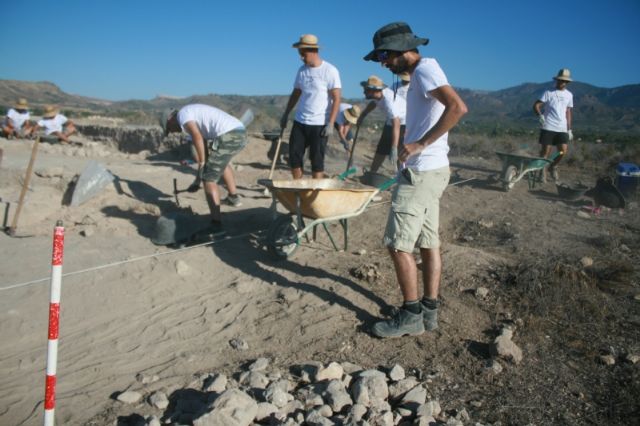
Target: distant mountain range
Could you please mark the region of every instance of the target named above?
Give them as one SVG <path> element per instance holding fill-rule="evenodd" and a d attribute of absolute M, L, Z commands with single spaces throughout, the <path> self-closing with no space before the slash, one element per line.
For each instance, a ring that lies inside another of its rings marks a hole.
<path fill-rule="evenodd" d="M 158 113 L 166 109 L 196 102 L 212 104 L 239 117 L 246 108 L 252 108 L 256 117 L 252 129 L 259 131 L 273 130 L 278 127 L 279 118 L 287 102 L 288 95 L 259 96 L 219 95 L 212 94 L 198 95 L 182 98 L 159 96 L 151 100 L 110 101 L 65 93 L 59 87 L 49 82 L 33 82 L 10 80 L 0 80 L 0 107 L 3 112 L 21 97 L 26 98 L 33 107 L 34 114 L 40 112 L 46 104 L 56 104 L 70 116 L 106 115 L 125 118 L 132 124 L 155 124 Z M 629 85 L 613 88 L 601 88 L 584 83 L 572 82 L 568 88 L 574 95 L 574 132 L 592 137 L 622 137 L 626 139 L 640 136 L 640 84 Z M 539 127 L 532 111 L 532 105 L 541 93 L 552 86 L 552 82 L 540 83 L 527 83 L 497 91 L 480 91 L 468 89 L 457 89 L 469 108 L 469 112 L 458 127 L 457 131 L 489 134 L 512 133 L 529 133 Z M 383 120 L 382 115 L 378 112 L 371 115 L 370 123 Z M 365 99 L 349 99 L 347 102 L 365 104 Z"/>

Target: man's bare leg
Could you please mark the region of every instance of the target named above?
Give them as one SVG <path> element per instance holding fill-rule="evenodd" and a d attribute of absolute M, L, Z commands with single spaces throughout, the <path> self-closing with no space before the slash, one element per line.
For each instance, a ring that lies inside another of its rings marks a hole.
<path fill-rule="evenodd" d="M 380 154 L 375 153 L 370 169 L 370 172 L 376 173 L 382 165 L 387 156 Z"/>
<path fill-rule="evenodd" d="M 312 178 L 315 179 L 323 179 L 325 176 L 324 171 L 319 171 L 321 172 L 312 172 Z"/>
<path fill-rule="evenodd" d="M 294 179 L 301 179 L 303 175 L 303 172 L 301 167 L 296 167 L 298 168 L 292 168 L 291 171 L 293 178 Z"/>
<path fill-rule="evenodd" d="M 442 267 L 441 257 L 439 248 L 432 249 L 420 249 L 420 251 L 422 262 L 422 268 L 424 292 L 424 297 L 435 300 L 438 298 Z"/>
<path fill-rule="evenodd" d="M 204 186 L 206 199 L 209 206 L 212 219 L 215 222 L 221 222 L 220 199 L 220 195 L 218 185 L 214 182 L 205 181 Z"/>
<path fill-rule="evenodd" d="M 388 248 L 393 261 L 399 286 L 405 302 L 418 300 L 417 270 L 415 260 L 412 254 Z"/>
<path fill-rule="evenodd" d="M 228 193 L 231 195 L 236 195 L 237 191 L 237 189 L 235 179 L 232 168 L 228 165 L 227 165 L 224 170 L 222 177 L 223 181 L 225 184 L 227 188 Z"/>

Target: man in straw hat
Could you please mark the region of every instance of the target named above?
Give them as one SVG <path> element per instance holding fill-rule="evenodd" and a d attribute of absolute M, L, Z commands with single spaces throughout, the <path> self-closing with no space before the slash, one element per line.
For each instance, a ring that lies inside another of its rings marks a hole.
<path fill-rule="evenodd" d="M 365 117 L 378 106 L 380 105 L 385 114 L 386 118 L 385 124 L 370 168 L 370 172 L 377 172 L 387 156 L 394 170 L 397 170 L 398 148 L 403 143 L 406 120 L 406 90 L 398 91 L 397 93 L 387 87 L 379 77 L 372 75 L 367 80 L 360 83 L 364 91 L 365 98 L 371 100 L 365 108 L 359 121 L 362 123 Z"/>
<path fill-rule="evenodd" d="M 35 130 L 35 125 L 30 120 L 30 114 L 27 100 L 21 97 L 12 109 L 11 107 L 7 112 L 6 117 L 2 125 L 2 135 L 7 138 L 17 137 L 20 138 L 29 138 Z"/>
<path fill-rule="evenodd" d="M 374 323 L 372 333 L 380 337 L 397 337 L 405 335 L 417 335 L 437 328 L 438 296 L 442 266 L 439 245 L 439 200 L 449 181 L 448 132 L 467 111 L 466 105 L 448 82 L 444 73 L 435 59 L 421 57 L 416 47 L 428 44 L 428 39 L 416 37 L 405 22 L 394 22 L 379 29 L 373 36 L 374 49 L 363 59 L 379 62 L 396 74 L 408 71 L 411 75 L 411 84 L 407 94 L 406 130 L 404 144 L 399 151 L 399 161 L 405 164 L 395 189 L 385 232 L 384 239 L 393 261 L 404 302 L 391 319 Z M 416 244 L 420 250 L 424 288 L 423 297 L 419 299 L 417 268 L 412 252 Z"/>
<path fill-rule="evenodd" d="M 303 177 L 303 162 L 305 151 L 309 149 L 313 178 L 324 178 L 324 157 L 328 137 L 332 135 L 339 110 L 341 95 L 341 85 L 340 76 L 337 68 L 320 57 L 317 37 L 311 34 L 307 34 L 300 37 L 299 41 L 292 45 L 296 48 L 304 65 L 299 68 L 294 83 L 294 88 L 291 94 L 281 119 L 280 126 L 284 130 L 287 124 L 289 113 L 297 105 L 289 143 L 289 162 L 294 180 Z"/>
<path fill-rule="evenodd" d="M 540 156 L 546 158 L 550 155 L 552 145 L 556 147 L 560 155 L 549 165 L 549 171 L 555 183 L 559 178 L 557 168 L 558 164 L 567 152 L 568 148 L 568 142 L 573 140 L 572 125 L 572 119 L 573 97 L 572 93 L 566 89 L 567 85 L 572 81 L 571 74 L 569 69 L 564 68 L 559 70 L 557 76 L 553 77 L 555 81 L 555 90 L 546 90 L 534 104 L 533 109 L 534 113 L 538 116 L 541 126 L 539 138 L 539 144 L 541 145 Z M 546 182 L 546 170 L 543 170 L 543 178 Z"/>
<path fill-rule="evenodd" d="M 59 113 L 58 109 L 53 106 L 49 105 L 45 107 L 42 119 L 38 121 L 37 125 L 44 130 L 46 136 L 54 136 L 62 143 L 70 143 L 69 137 L 73 134 L 77 132 L 77 130 L 73 122 L 63 115 Z"/>
<path fill-rule="evenodd" d="M 357 105 L 353 105 L 346 103 L 340 103 L 340 110 L 335 122 L 334 126 L 337 131 L 340 142 L 342 144 L 346 151 L 350 151 L 354 137 L 351 128 L 352 125 L 356 125 L 361 112 L 359 107 Z"/>
<path fill-rule="evenodd" d="M 195 180 L 188 190 L 195 193 L 204 182 L 205 195 L 211 215 L 210 233 L 220 235 L 224 233 L 222 222 L 220 193 L 217 183 L 221 177 L 227 185 L 229 194 L 227 203 L 238 207 L 236 188 L 233 172 L 229 164 L 232 158 L 246 146 L 247 142 L 246 129 L 241 121 L 220 109 L 205 104 L 191 104 L 183 107 L 179 110 L 170 111 L 162 121 L 166 134 L 184 131 L 191 137 L 197 159 L 198 167 Z"/>

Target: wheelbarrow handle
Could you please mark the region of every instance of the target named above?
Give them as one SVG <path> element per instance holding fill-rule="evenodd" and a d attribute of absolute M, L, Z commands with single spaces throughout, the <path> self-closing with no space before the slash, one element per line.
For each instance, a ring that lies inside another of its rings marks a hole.
<path fill-rule="evenodd" d="M 389 188 L 395 184 L 397 183 L 397 177 L 393 177 L 384 182 L 379 186 L 377 188 L 380 190 L 378 191 L 383 191 Z"/>
<path fill-rule="evenodd" d="M 345 180 L 348 176 L 353 174 L 357 172 L 357 168 L 355 167 L 353 167 L 349 169 L 337 176 L 337 179 L 341 180 Z"/>

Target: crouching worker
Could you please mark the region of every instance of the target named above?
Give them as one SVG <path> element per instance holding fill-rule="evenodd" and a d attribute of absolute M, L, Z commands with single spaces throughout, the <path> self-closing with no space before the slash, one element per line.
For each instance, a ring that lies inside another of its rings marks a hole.
<path fill-rule="evenodd" d="M 43 129 L 46 136 L 53 138 L 62 143 L 66 144 L 71 142 L 69 138 L 72 134 L 76 133 L 77 129 L 72 121 L 58 111 L 54 106 L 46 106 L 41 120 L 37 122 L 38 127 Z"/>
<path fill-rule="evenodd" d="M 36 128 L 30 120 L 30 113 L 28 109 L 28 103 L 26 99 L 20 98 L 13 108 L 10 108 L 7 112 L 6 117 L 2 125 L 2 135 L 7 138 L 11 138 L 15 137 L 20 138 L 27 138 L 31 137 Z"/>
<path fill-rule="evenodd" d="M 234 176 L 229 163 L 233 157 L 245 147 L 247 143 L 246 130 L 241 121 L 221 110 L 214 107 L 202 104 L 192 104 L 183 107 L 177 111 L 171 111 L 163 122 L 165 134 L 184 131 L 190 136 L 194 147 L 198 169 L 195 180 L 189 188 L 189 192 L 197 192 L 204 181 L 205 196 L 211 213 L 211 224 L 210 233 L 219 235 L 224 233 L 221 220 L 220 206 L 221 202 L 219 189 L 217 182 L 222 178 L 227 186 L 229 194 L 225 202 L 232 205 L 239 205 Z"/>

